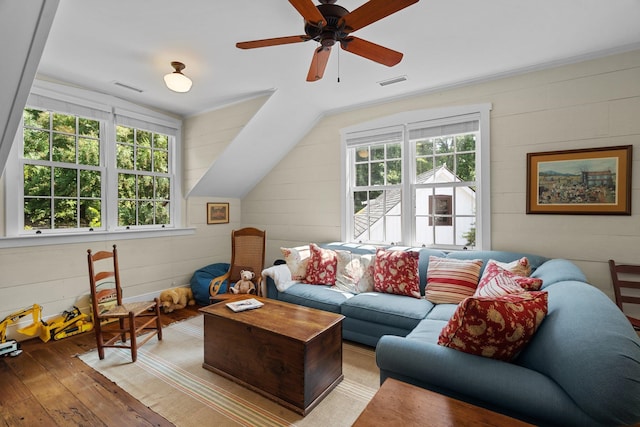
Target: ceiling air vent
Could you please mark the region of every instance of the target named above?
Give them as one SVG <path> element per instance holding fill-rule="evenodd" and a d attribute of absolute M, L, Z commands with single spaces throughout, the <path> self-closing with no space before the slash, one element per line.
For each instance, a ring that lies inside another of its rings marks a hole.
<path fill-rule="evenodd" d="M 378 83 L 379 85 L 384 87 L 385 86 L 401 82 L 407 80 L 407 78 L 404 74 L 403 76 L 400 76 L 386 80 L 380 81 Z"/>
<path fill-rule="evenodd" d="M 125 84 L 120 82 L 114 81 L 113 84 L 120 87 L 130 90 L 140 93 L 144 92 L 142 91 L 144 90 Z"/>

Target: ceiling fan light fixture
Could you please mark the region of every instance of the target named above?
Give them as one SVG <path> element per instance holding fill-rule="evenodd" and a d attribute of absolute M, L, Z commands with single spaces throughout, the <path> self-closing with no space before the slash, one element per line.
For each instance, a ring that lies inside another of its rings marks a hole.
<path fill-rule="evenodd" d="M 192 85 L 191 79 L 186 76 L 181 72 L 185 67 L 184 63 L 174 61 L 170 64 L 175 70 L 175 71 L 164 76 L 164 80 L 167 87 L 171 90 L 176 92 L 183 93 L 187 92 L 191 89 Z"/>

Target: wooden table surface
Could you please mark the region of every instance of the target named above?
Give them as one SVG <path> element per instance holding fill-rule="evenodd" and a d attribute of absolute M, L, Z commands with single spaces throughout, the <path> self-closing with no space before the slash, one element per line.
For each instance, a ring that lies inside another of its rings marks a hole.
<path fill-rule="evenodd" d="M 447 426 L 456 427 L 464 426 L 475 427 L 518 427 L 531 425 L 516 419 L 455 399 L 390 378 L 387 378 L 379 390 L 353 425 L 355 427 L 384 426 L 418 426 L 441 427 Z"/>

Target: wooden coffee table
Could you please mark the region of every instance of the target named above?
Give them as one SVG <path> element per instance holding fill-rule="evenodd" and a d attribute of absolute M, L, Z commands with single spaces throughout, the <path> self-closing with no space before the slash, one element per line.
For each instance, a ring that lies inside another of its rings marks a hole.
<path fill-rule="evenodd" d="M 204 316 L 204 360 L 203 367 L 257 392 L 302 415 L 308 414 L 343 378 L 342 367 L 342 315 L 259 297 L 248 296 L 263 301 L 264 307 L 236 313 L 227 307 L 225 301 L 200 309 Z"/>
<path fill-rule="evenodd" d="M 399 426 L 408 427 L 412 426 L 449 427 L 456 426 L 479 427 L 518 427 L 531 425 L 510 417 L 455 399 L 390 378 L 387 378 L 372 400 L 354 423 L 352 427 L 391 426 Z"/>

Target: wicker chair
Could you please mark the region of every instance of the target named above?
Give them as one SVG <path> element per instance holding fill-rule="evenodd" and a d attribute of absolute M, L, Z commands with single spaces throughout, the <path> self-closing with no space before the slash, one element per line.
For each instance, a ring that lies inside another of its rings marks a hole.
<path fill-rule="evenodd" d="M 615 301 L 620 310 L 624 312 L 623 304 L 633 304 L 640 309 L 640 297 L 638 291 L 640 288 L 640 265 L 622 264 L 618 264 L 613 260 L 609 260 L 609 264 L 615 296 Z M 640 318 L 626 315 L 636 331 L 640 331 Z M 630 295 L 622 290 L 629 289 L 635 290 L 636 296 Z"/>
<path fill-rule="evenodd" d="M 231 237 L 232 249 L 232 255 L 229 269 L 226 273 L 211 280 L 209 287 L 210 299 L 222 300 L 234 295 L 231 291 L 231 286 L 240 279 L 240 274 L 241 270 L 251 270 L 255 274 L 254 279 L 256 286 L 256 291 L 257 295 L 261 296 L 262 292 L 260 284 L 261 280 L 261 273 L 264 268 L 265 256 L 266 232 L 252 227 L 249 227 L 232 231 Z M 225 281 L 227 282 L 226 293 L 222 294 L 219 292 Z"/>
<path fill-rule="evenodd" d="M 162 340 L 162 327 L 160 317 L 160 305 L 157 297 L 152 301 L 123 303 L 120 281 L 116 245 L 113 245 L 113 251 L 101 251 L 94 253 L 87 249 L 93 319 L 99 358 L 103 360 L 105 347 L 130 349 L 133 363 L 137 360 L 137 349 L 157 334 L 158 340 Z M 118 322 L 117 328 L 110 325 L 106 327 L 106 323 L 114 320 Z M 115 302 L 110 305 L 104 300 L 113 299 L 115 296 Z M 127 344 L 127 335 L 129 335 L 130 344 Z M 113 265 L 107 260 L 113 259 Z M 138 336 L 146 333 L 147 334 L 138 338 Z M 100 271 L 96 270 L 98 264 Z"/>

